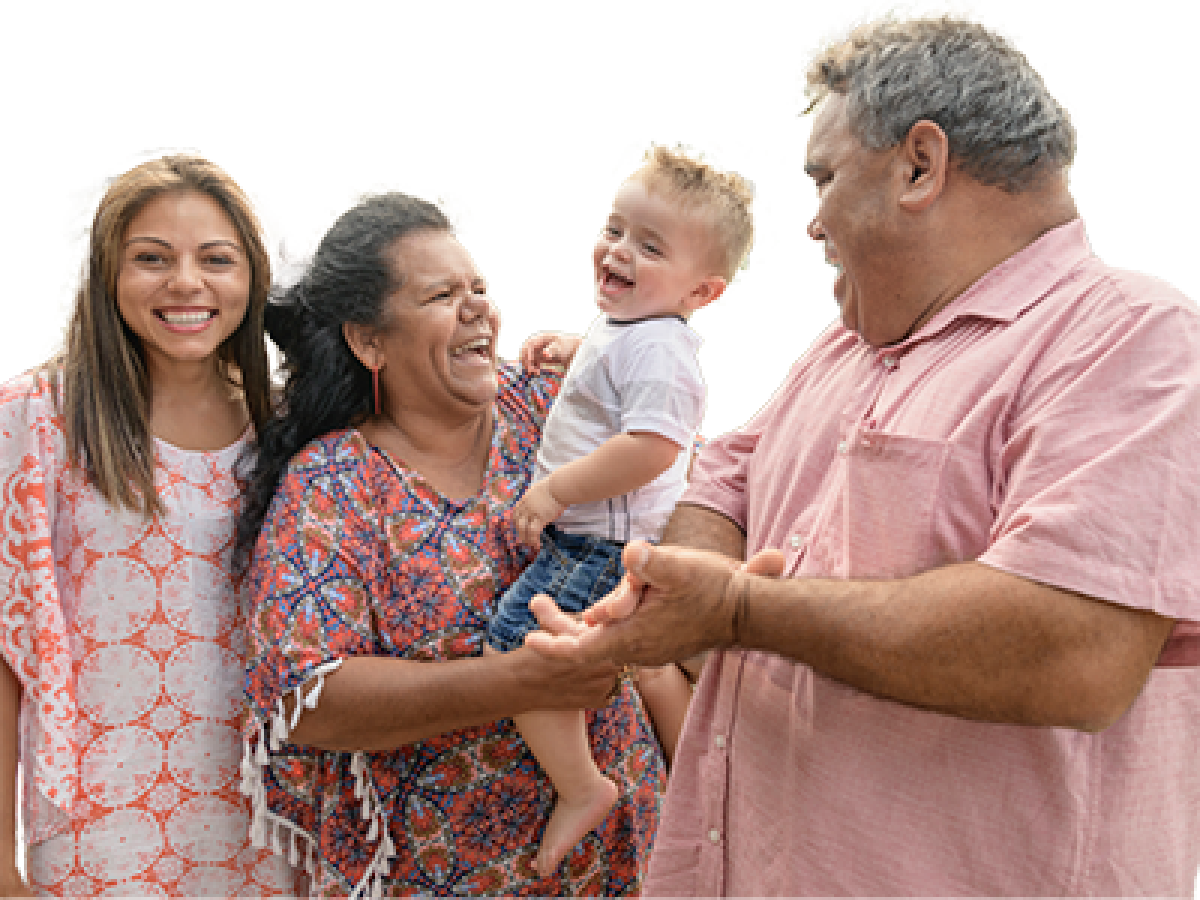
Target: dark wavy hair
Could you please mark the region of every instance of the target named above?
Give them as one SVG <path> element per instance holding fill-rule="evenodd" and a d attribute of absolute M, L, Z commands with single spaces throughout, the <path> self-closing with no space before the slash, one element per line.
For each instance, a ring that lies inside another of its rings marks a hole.
<path fill-rule="evenodd" d="M 346 323 L 380 327 L 387 325 L 387 296 L 403 284 L 405 273 L 394 271 L 388 255 L 400 239 L 416 233 L 453 231 L 450 221 L 436 205 L 399 192 L 368 196 L 338 218 L 321 241 L 305 274 L 291 288 L 275 292 L 265 310 L 265 330 L 282 351 L 285 382 L 276 413 L 262 426 L 237 531 L 236 563 L 244 569 L 283 473 L 292 457 L 313 439 L 360 422 L 373 409 L 371 374 L 352 352 L 342 332 Z"/>

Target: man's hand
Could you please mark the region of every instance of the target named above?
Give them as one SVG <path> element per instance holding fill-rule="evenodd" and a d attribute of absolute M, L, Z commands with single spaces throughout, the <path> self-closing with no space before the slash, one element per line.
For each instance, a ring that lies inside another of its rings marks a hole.
<path fill-rule="evenodd" d="M 683 659 L 710 648 L 730 645 L 733 638 L 738 594 L 747 578 L 757 575 L 776 576 L 782 573 L 784 558 L 777 550 L 763 551 L 744 564 L 720 554 L 677 547 L 656 547 L 641 541 L 629 543 L 624 552 L 626 575 L 615 591 L 590 609 L 582 622 L 565 614 L 544 594 L 532 599 L 531 606 L 544 631 L 529 633 L 525 645 L 544 654 L 582 660 L 607 658 L 621 664 L 660 665 Z"/>
<path fill-rule="evenodd" d="M 521 543 L 536 549 L 540 544 L 540 536 L 546 525 L 559 517 L 566 507 L 556 500 L 549 487 L 549 477 L 533 483 L 513 508 L 514 521 Z"/>
<path fill-rule="evenodd" d="M 583 339 L 578 335 L 544 332 L 528 337 L 520 349 L 519 358 L 524 370 L 533 371 L 545 368 L 564 370 L 569 366 Z"/>

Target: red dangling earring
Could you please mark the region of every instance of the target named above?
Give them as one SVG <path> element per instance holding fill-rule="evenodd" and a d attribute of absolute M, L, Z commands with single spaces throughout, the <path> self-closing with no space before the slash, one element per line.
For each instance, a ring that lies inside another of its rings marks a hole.
<path fill-rule="evenodd" d="M 374 415 L 379 417 L 381 409 L 380 404 L 379 381 L 379 368 L 374 368 L 371 370 L 372 374 L 373 398 L 374 402 Z"/>

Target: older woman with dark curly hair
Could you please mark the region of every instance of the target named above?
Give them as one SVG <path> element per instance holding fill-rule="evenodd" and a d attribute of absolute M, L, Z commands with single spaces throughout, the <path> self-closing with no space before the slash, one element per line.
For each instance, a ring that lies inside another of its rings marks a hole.
<path fill-rule="evenodd" d="M 556 374 L 527 372 L 496 359 L 498 316 L 483 279 L 440 209 L 403 194 L 367 198 L 341 217 L 325 236 L 305 277 L 268 308 L 267 327 L 284 351 L 287 376 L 281 412 L 264 427 L 241 532 L 243 551 L 251 549 L 252 647 L 247 684 L 251 707 L 242 787 L 254 798 L 256 838 L 307 862 L 314 896 L 391 894 L 636 894 L 656 825 L 665 772 L 660 751 L 633 689 L 608 662 L 578 668 L 522 648 L 504 656 L 480 654 L 496 597 L 529 561 L 508 511 L 527 487 L 541 426 L 560 383 Z M 539 877 L 533 862 L 553 800 L 551 786 L 515 730 L 510 717 L 537 708 L 603 707 L 588 714 L 590 739 L 598 764 L 620 785 L 621 799 L 605 821 L 573 850 L 551 876 Z"/>

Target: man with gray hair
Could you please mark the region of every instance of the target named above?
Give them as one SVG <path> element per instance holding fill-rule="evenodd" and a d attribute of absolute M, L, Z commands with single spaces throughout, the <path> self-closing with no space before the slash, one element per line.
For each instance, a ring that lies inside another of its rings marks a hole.
<path fill-rule="evenodd" d="M 1192 895 L 1200 838 L 1200 317 L 1189 300 L 1161 281 L 1107 267 L 1091 253 L 1066 180 L 1076 141 L 1069 119 L 1020 52 L 979 25 L 946 18 L 866 24 L 816 58 L 807 78 L 816 111 L 805 164 L 819 195 L 809 232 L 838 271 L 834 291 L 842 317 L 798 360 L 781 389 L 748 424 L 706 445 L 659 548 L 636 542 L 626 549 L 627 589 L 641 592 L 638 610 L 619 622 L 603 600 L 581 624 L 566 620 L 545 597 L 536 602 L 545 630 L 527 640 L 545 653 L 656 666 L 710 649 L 677 752 L 645 893 L 649 895 Z"/>

